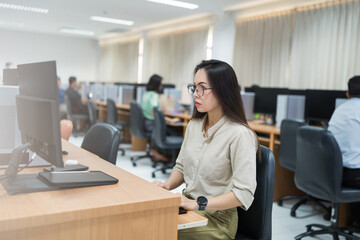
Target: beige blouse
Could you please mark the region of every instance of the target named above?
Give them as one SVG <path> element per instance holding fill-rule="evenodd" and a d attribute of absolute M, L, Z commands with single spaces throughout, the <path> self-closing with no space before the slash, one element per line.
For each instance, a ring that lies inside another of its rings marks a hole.
<path fill-rule="evenodd" d="M 257 141 L 254 133 L 250 130 L 241 124 L 232 122 L 225 116 L 208 130 L 208 137 L 205 137 L 204 124 L 207 116 L 203 119 L 199 119 L 191 120 L 187 127 L 183 143 L 175 166 L 173 170 L 177 170 L 183 174 L 186 187 L 184 191 L 195 199 L 199 196 L 214 197 L 233 191 L 235 195 L 243 205 L 245 210 L 249 208 L 254 198 L 254 194 L 256 187 L 256 161 Z"/>

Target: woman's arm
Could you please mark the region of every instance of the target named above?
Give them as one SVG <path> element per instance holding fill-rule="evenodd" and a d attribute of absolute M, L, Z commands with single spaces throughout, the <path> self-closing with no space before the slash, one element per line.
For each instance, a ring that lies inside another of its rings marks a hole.
<path fill-rule="evenodd" d="M 232 191 L 229 192 L 215 197 L 209 198 L 208 199 L 208 203 L 205 209 L 206 210 L 223 210 L 232 208 L 237 207 L 241 207 L 243 206 L 241 202 L 240 202 Z M 199 205 L 198 205 L 196 200 L 189 199 L 182 195 L 181 196 L 181 204 L 180 206 L 187 210 L 197 210 L 199 209 Z"/>
<path fill-rule="evenodd" d="M 173 170 L 171 174 L 168 179 L 167 179 L 165 183 L 164 183 L 160 181 L 156 181 L 152 182 L 158 186 L 168 190 L 171 190 L 176 188 L 181 185 L 184 181 L 184 178 L 182 173 L 176 170 Z"/>

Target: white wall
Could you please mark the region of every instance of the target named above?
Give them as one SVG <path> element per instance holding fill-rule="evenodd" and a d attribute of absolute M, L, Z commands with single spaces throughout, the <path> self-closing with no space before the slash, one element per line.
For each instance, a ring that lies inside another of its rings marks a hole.
<path fill-rule="evenodd" d="M 4 30 L 0 30 L 0 82 L 2 82 L 2 69 L 5 68 L 5 62 L 12 62 L 11 68 L 15 68 L 17 64 L 36 62 L 55 60 L 57 64 L 57 74 L 61 77 L 62 85 L 67 86 L 69 76 L 76 76 L 79 81 L 95 81 L 98 79 L 99 57 L 99 48 L 97 40 L 91 39 L 52 35 L 38 33 Z"/>

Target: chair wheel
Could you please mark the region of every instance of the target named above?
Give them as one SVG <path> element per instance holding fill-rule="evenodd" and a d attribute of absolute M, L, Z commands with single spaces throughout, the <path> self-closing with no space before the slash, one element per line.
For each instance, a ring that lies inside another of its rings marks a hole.
<path fill-rule="evenodd" d="M 278 206 L 282 206 L 283 205 L 283 201 L 279 199 L 277 202 L 277 204 Z"/>
<path fill-rule="evenodd" d="M 166 172 L 166 170 L 164 169 L 162 169 L 162 173 L 165 174 Z"/>
<path fill-rule="evenodd" d="M 158 165 L 155 163 L 153 163 L 152 166 L 154 168 Z"/>
<path fill-rule="evenodd" d="M 135 168 L 136 166 L 138 165 L 134 162 L 132 163 Z"/>
<path fill-rule="evenodd" d="M 290 215 L 293 217 L 296 217 L 296 212 L 295 211 L 291 211 Z"/>
<path fill-rule="evenodd" d="M 124 150 L 121 154 L 123 157 L 125 154 Z"/>
<path fill-rule="evenodd" d="M 332 215 L 328 212 L 324 214 L 323 217 L 324 220 L 330 221 L 331 216 Z"/>
<path fill-rule="evenodd" d="M 312 231 L 312 230 L 311 226 L 307 226 L 307 228 L 306 226 L 307 232 Z"/>
<path fill-rule="evenodd" d="M 155 173 L 152 173 L 152 178 L 155 178 Z"/>
<path fill-rule="evenodd" d="M 134 157 L 130 157 L 130 160 L 133 161 L 134 159 Z"/>

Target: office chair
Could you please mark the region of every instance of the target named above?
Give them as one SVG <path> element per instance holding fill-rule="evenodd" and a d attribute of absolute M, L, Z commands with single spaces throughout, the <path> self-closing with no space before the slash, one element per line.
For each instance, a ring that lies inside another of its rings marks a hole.
<path fill-rule="evenodd" d="M 137 156 L 132 156 L 130 159 L 134 167 L 136 166 L 136 161 L 137 161 L 144 158 L 150 158 L 150 159 L 153 163 L 153 167 L 157 166 L 155 161 L 154 161 L 153 157 L 150 152 L 151 144 L 151 140 L 152 132 L 146 132 L 145 127 L 145 119 L 141 106 L 136 102 L 131 102 L 130 105 L 130 131 L 131 135 L 136 137 L 139 138 L 144 138 L 147 140 L 146 149 L 146 153 L 145 155 Z"/>
<path fill-rule="evenodd" d="M 65 93 L 64 98 L 66 106 L 66 111 L 67 119 L 73 122 L 75 126 L 76 132 L 79 132 L 80 130 L 80 124 L 81 120 L 87 120 L 88 118 L 88 114 L 83 114 L 73 113 L 72 110 L 72 105 L 70 100 L 66 94 Z"/>
<path fill-rule="evenodd" d="M 309 236 L 313 236 L 323 234 L 331 234 L 334 240 L 339 240 L 339 235 L 343 236 L 348 240 L 360 240 L 360 237 L 352 235 L 352 229 L 338 228 L 339 207 L 340 203 L 360 202 L 360 189 L 342 187 L 342 174 L 343 168 L 341 151 L 337 143 L 335 138 L 331 132 L 317 127 L 304 126 L 298 129 L 297 140 L 297 163 L 295 174 L 295 183 L 298 188 L 308 194 L 317 198 L 326 200 L 332 202 L 331 221 L 330 227 L 318 224 L 310 224 L 306 226 L 307 231 L 294 237 L 297 240 Z M 312 229 L 317 227 L 319 230 Z"/>
<path fill-rule="evenodd" d="M 176 162 L 177 154 L 177 152 L 181 147 L 183 141 L 183 137 L 177 136 L 166 136 L 166 124 L 165 119 L 163 113 L 158 106 L 153 109 L 154 112 L 155 122 L 154 134 L 156 146 L 165 151 L 170 151 L 172 157 L 171 162 L 170 164 L 166 164 L 164 163 L 162 167 L 156 169 L 152 172 L 152 176 L 154 179 L 156 171 L 162 171 L 164 174 L 166 171 L 166 169 L 172 169 Z"/>
<path fill-rule="evenodd" d="M 90 122 L 90 126 L 94 126 L 93 125 L 100 122 L 97 117 L 97 111 L 95 106 L 94 105 L 93 101 L 90 99 L 89 99 L 87 104 L 89 117 Z"/>
<path fill-rule="evenodd" d="M 120 136 L 118 130 L 113 126 L 109 124 L 103 123 L 97 123 L 91 127 L 85 136 L 82 143 L 81 148 L 82 148 L 97 155 L 101 158 L 115 165 L 116 165 L 116 161 L 119 143 Z"/>
<path fill-rule="evenodd" d="M 281 122 L 280 138 L 281 142 L 279 156 L 279 164 L 283 167 L 295 173 L 296 165 L 296 144 L 297 132 L 298 128 L 303 127 L 301 126 L 307 125 L 303 122 L 298 121 L 294 120 L 286 119 Z M 290 215 L 294 217 L 296 216 L 296 211 L 301 205 L 306 203 L 310 201 L 314 202 L 328 212 L 323 217 L 328 220 L 330 219 L 330 212 L 331 208 L 326 207 L 323 203 L 307 194 L 304 196 L 285 196 L 278 199 L 277 204 L 282 207 L 283 200 L 298 199 L 300 200 L 292 206 L 291 210 Z M 301 164 L 301 162 L 298 163 Z"/>
<path fill-rule="evenodd" d="M 129 125 L 129 122 L 125 121 L 118 121 L 117 118 L 117 110 L 115 102 L 111 99 L 107 99 L 107 123 L 112 125 L 118 129 L 120 136 L 120 142 L 124 142 L 125 135 L 124 132 L 124 127 Z M 123 156 L 125 153 L 125 149 L 119 147 L 119 151 L 121 151 Z"/>
<path fill-rule="evenodd" d="M 72 121 L 64 119 L 60 121 L 61 138 L 66 139 L 64 140 L 68 141 L 71 135 L 73 129 L 73 125 Z"/>
<path fill-rule="evenodd" d="M 257 185 L 253 202 L 249 209 L 246 211 L 239 207 L 237 208 L 238 214 L 238 228 L 235 240 L 271 240 L 272 218 L 272 211 L 273 199 L 275 176 L 275 162 L 273 153 L 266 147 L 260 145 L 261 156 L 261 160 L 257 157 L 257 171 L 256 175 Z"/>

